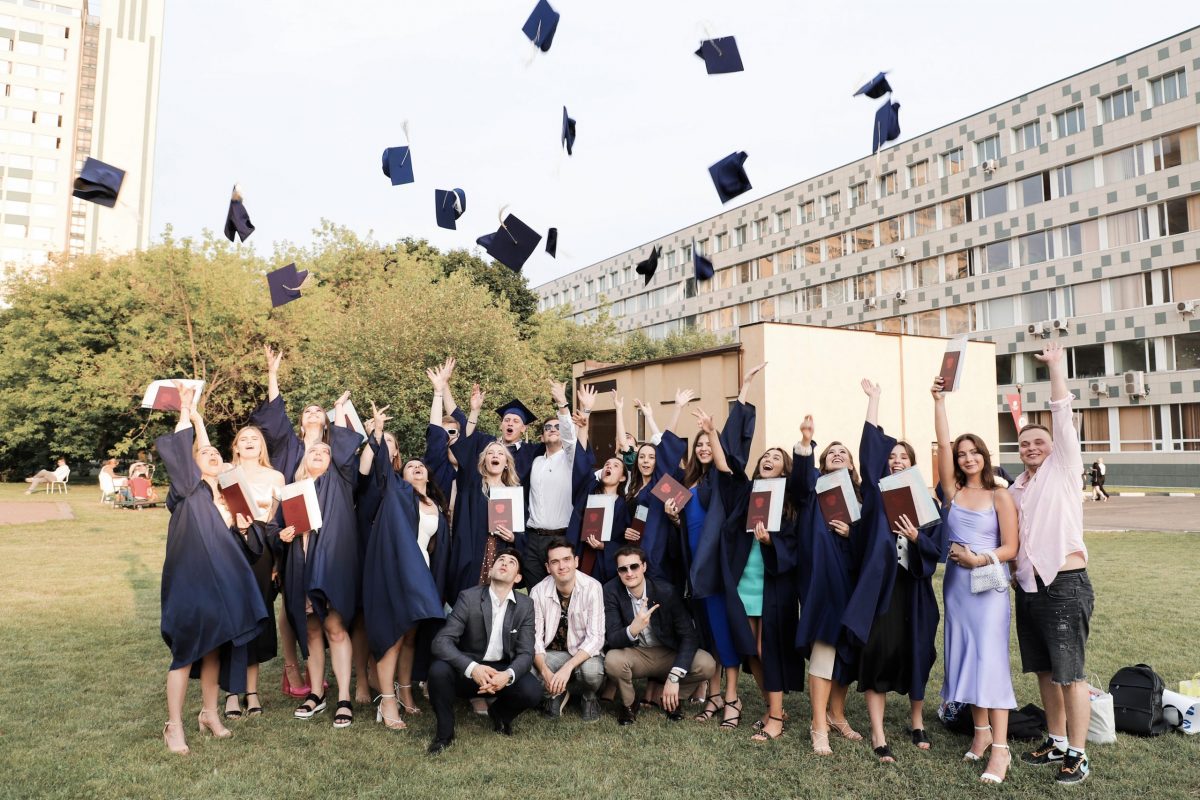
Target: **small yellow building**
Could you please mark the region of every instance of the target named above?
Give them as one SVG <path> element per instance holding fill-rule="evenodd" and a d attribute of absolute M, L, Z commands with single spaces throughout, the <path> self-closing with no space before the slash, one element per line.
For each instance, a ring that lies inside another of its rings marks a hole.
<path fill-rule="evenodd" d="M 799 425 L 805 414 L 813 414 L 817 445 L 841 440 L 856 455 L 868 400 L 859 383 L 866 377 L 882 386 L 879 421 L 887 433 L 910 442 L 918 453 L 918 465 L 931 485 L 930 456 L 934 440 L 933 405 L 929 390 L 949 340 L 944 338 L 840 329 L 772 322 L 747 325 L 739 329 L 740 342 L 688 354 L 628 364 L 609 364 L 587 361 L 572 365 L 575 386 L 592 385 L 601 392 L 591 419 L 591 439 L 601 459 L 612 454 L 615 444 L 615 413 L 611 392 L 614 388 L 624 398 L 626 428 L 641 440 L 650 436 L 644 421 L 632 405 L 635 398 L 652 403 L 656 423 L 664 427 L 674 414 L 674 395 L 677 388 L 691 388 L 698 394 L 689 409 L 703 408 L 722 426 L 746 371 L 765 360 L 769 365 L 754 381 L 747 398 L 758 410 L 751 460 L 771 445 L 789 450 L 799 437 Z M 971 341 L 967 347 L 959 390 L 946 396 L 952 436 L 967 431 L 980 435 L 996 455 L 999 441 L 994 343 Z M 675 432 L 690 442 L 696 431 L 695 419 L 686 411 Z"/>

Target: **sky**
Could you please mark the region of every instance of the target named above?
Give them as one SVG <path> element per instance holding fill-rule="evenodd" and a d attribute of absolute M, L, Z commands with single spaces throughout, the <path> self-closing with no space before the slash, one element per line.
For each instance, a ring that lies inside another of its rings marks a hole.
<path fill-rule="evenodd" d="M 169 224 L 177 237 L 222 231 L 231 185 L 240 182 L 256 230 L 248 244 L 269 256 L 275 243 L 309 244 L 322 218 L 385 242 L 413 236 L 441 248 L 475 248 L 475 238 L 496 229 L 502 206 L 538 231 L 559 228 L 557 260 L 538 249 L 522 270 L 533 287 L 724 211 L 708 174 L 708 166 L 734 151 L 745 151 L 752 190 L 729 203 L 732 208 L 869 154 L 876 101 L 851 95 L 860 83 L 886 69 L 901 109 L 902 141 L 1200 24 L 1194 3 L 1168 0 L 1141 14 L 1125 0 L 1060 2 L 1008 0 L 980 13 L 962 2 L 801 2 L 797 0 L 550 0 L 562 17 L 549 52 L 538 52 L 520 31 L 537 0 L 209 0 L 190 2 L 168 2 L 163 43 L 152 224 L 155 239 Z M 710 77 L 694 53 L 703 38 L 736 35 L 746 71 Z M 464 188 L 468 207 L 455 232 L 435 226 L 434 189 Z M 416 183 L 393 187 L 380 169 L 383 148 L 409 143 Z M 578 122 L 574 155 L 567 157 L 559 139 L 563 105 Z"/>

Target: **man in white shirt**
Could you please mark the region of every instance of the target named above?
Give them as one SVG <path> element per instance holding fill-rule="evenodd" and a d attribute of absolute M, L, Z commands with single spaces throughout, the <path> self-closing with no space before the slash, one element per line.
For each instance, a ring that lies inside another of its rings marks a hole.
<path fill-rule="evenodd" d="M 40 471 L 33 476 L 24 480 L 31 484 L 25 494 L 32 494 L 38 489 L 40 484 L 48 484 L 56 482 L 64 482 L 69 478 L 70 470 L 65 458 L 60 457 L 57 461 L 57 467 L 53 472 L 44 469 Z"/>
<path fill-rule="evenodd" d="M 533 661 L 535 627 L 533 602 L 526 596 L 513 591 L 514 584 L 520 579 L 520 562 L 516 549 L 504 548 L 497 552 L 486 586 L 474 587 L 461 592 L 445 624 L 432 642 L 433 663 L 428 676 L 429 697 L 436 719 L 436 734 L 427 751 L 431 756 L 440 753 L 450 746 L 454 738 L 454 697 L 496 697 L 487 711 L 496 732 L 512 736 L 512 722 L 522 711 L 537 706 L 542 699 L 542 686 L 530 671 Z"/>
<path fill-rule="evenodd" d="M 534 672 L 545 688 L 547 717 L 558 718 L 571 693 L 578 693 L 582 699 L 581 715 L 584 722 L 594 722 L 600 719 L 600 709 L 596 694 L 605 681 L 603 650 L 605 639 L 605 622 L 603 589 L 600 582 L 577 570 L 578 558 L 566 539 L 557 536 L 548 545 L 546 566 L 550 574 L 530 590 L 530 596 L 535 608 Z"/>

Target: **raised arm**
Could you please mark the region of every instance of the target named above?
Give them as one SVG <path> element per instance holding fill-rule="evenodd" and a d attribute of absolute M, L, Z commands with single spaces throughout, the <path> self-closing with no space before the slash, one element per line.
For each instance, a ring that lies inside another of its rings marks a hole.
<path fill-rule="evenodd" d="M 675 408 L 671 420 L 664 430 L 668 430 L 673 431 L 677 428 L 681 413 L 686 405 L 694 398 L 695 394 L 693 390 L 689 389 L 677 389 L 675 396 Z"/>
<path fill-rule="evenodd" d="M 938 450 L 938 480 L 941 487 L 945 503 L 949 504 L 957 492 L 954 475 L 954 456 L 952 450 L 943 391 L 944 381 L 940 376 L 935 378 L 930 391 L 934 402 L 935 432 Z"/>
<path fill-rule="evenodd" d="M 382 443 L 385 424 L 392 417 L 388 417 L 383 413 L 390 407 L 377 408 L 372 400 L 372 417 L 364 426 L 367 430 L 369 436 L 374 438 L 376 445 Z M 359 458 L 359 474 L 364 475 L 370 475 L 375 456 L 375 447 L 367 446 L 362 449 Z"/>
<path fill-rule="evenodd" d="M 450 392 L 449 383 L 454 367 L 455 362 L 454 358 L 448 358 L 444 363 L 435 369 L 427 368 L 426 373 L 434 388 L 429 419 L 429 425 L 441 425 L 443 416 L 453 414 L 457 407 Z"/>
<path fill-rule="evenodd" d="M 750 370 L 744 375 L 737 399 L 739 403 L 746 403 L 748 391 L 756 375 L 766 367 L 767 362 L 763 362 Z"/>
<path fill-rule="evenodd" d="M 208 447 L 211 444 L 202 415 L 197 409 L 193 409 L 190 405 L 185 406 L 188 410 L 191 423 L 195 429 L 195 438 L 197 449 Z"/>
<path fill-rule="evenodd" d="M 872 382 L 865 377 L 861 382 L 862 389 L 868 397 L 868 404 L 866 414 L 866 422 L 874 426 L 878 426 L 878 412 L 881 389 L 879 385 Z"/>
<path fill-rule="evenodd" d="M 472 385 L 472 392 L 470 398 L 470 411 L 465 428 L 460 435 L 460 441 L 474 433 L 477 426 L 479 414 L 486 398 L 486 394 L 477 383 Z"/>
<path fill-rule="evenodd" d="M 350 400 L 350 393 L 347 389 L 335 402 L 334 407 L 334 424 L 339 427 L 347 427 L 347 414 L 345 404 Z"/>
<path fill-rule="evenodd" d="M 623 415 L 623 399 L 614 388 L 612 391 L 612 397 L 615 410 L 615 424 L 616 428 L 615 443 L 615 452 L 620 458 L 626 449 L 625 439 L 627 432 Z"/>
<path fill-rule="evenodd" d="M 719 472 L 728 473 L 732 471 L 727 461 L 725 452 L 721 444 L 719 435 L 716 433 L 712 417 L 698 407 L 693 413 L 696 418 L 698 427 L 701 432 L 708 434 L 713 456 L 713 465 Z"/>
<path fill-rule="evenodd" d="M 1070 395 L 1066 379 L 1066 368 L 1064 356 L 1065 352 L 1064 348 L 1056 342 L 1051 341 L 1046 344 L 1041 353 L 1033 354 L 1036 360 L 1047 365 L 1050 377 L 1051 389 L 1050 402 L 1067 399 Z"/>
<path fill-rule="evenodd" d="M 282 358 L 282 352 L 273 350 L 269 344 L 264 346 L 264 353 L 266 357 L 268 369 L 268 400 L 272 401 L 279 397 L 278 371 Z"/>

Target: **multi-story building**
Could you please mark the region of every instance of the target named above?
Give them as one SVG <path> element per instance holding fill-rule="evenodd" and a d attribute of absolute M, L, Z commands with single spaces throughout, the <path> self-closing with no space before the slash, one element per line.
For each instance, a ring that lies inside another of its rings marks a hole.
<path fill-rule="evenodd" d="M 1015 465 L 1015 428 L 1004 396 L 1021 393 L 1031 422 L 1047 414 L 1048 376 L 1032 355 L 1049 339 L 1065 345 L 1087 463 L 1101 455 L 1109 466 L 1109 484 L 1200 485 L 1200 155 L 1200 27 L 1110 61 L 796 184 L 537 287 L 542 309 L 566 308 L 580 321 L 606 309 L 624 330 L 642 329 L 655 338 L 688 327 L 735 334 L 739 325 L 765 320 L 926 335 L 968 335 L 997 343 L 997 410 L 1004 462 Z M 656 276 L 647 286 L 633 268 L 656 244 L 664 249 Z M 691 241 L 714 262 L 716 277 L 698 284 L 693 275 Z"/>
<path fill-rule="evenodd" d="M 122 252 L 148 245 L 164 0 L 104 0 L 98 14 L 89 13 L 89 0 L 0 0 L 0 251 L 0 262 L 28 266 L 42 263 L 52 253 Z M 72 198 L 73 180 L 89 155 L 126 171 L 117 207 L 109 209 Z"/>

